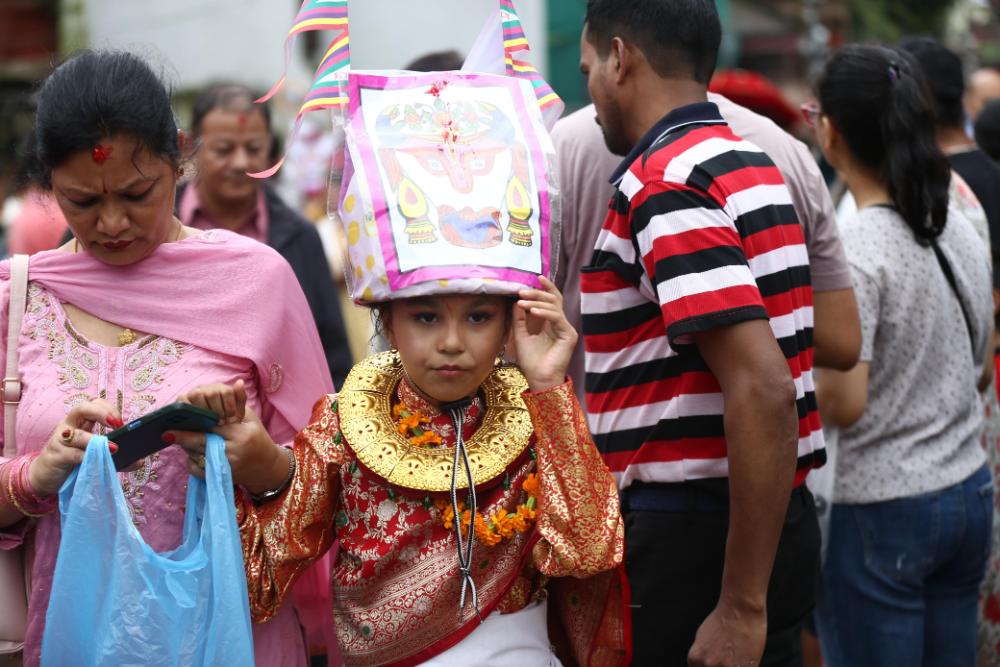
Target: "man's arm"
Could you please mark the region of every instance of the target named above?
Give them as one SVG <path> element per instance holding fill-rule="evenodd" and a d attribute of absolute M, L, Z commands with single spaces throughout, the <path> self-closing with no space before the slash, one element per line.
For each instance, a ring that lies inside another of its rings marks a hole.
<path fill-rule="evenodd" d="M 870 362 L 861 362 L 847 372 L 823 370 L 816 374 L 816 396 L 822 422 L 826 425 L 842 429 L 848 428 L 860 420 L 866 410 L 868 402 L 868 391 Z"/>
<path fill-rule="evenodd" d="M 725 406 L 724 419 L 729 464 L 730 518 L 721 593 L 718 605 L 699 630 L 688 658 L 692 665 L 758 664 L 766 639 L 766 603 L 768 584 L 790 497 L 796 467 L 798 432 L 796 393 L 788 365 L 766 320 L 755 320 L 696 334 L 693 341 L 722 388 Z"/>
<path fill-rule="evenodd" d="M 853 288 L 825 291 L 814 291 L 813 297 L 814 301 L 814 366 L 834 369 L 847 372 L 857 364 L 861 350 L 861 329 L 857 303 Z"/>

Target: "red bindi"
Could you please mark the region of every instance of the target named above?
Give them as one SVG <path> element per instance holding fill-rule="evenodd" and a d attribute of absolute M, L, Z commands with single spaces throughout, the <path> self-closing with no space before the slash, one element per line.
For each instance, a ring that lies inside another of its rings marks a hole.
<path fill-rule="evenodd" d="M 240 114 L 238 117 L 238 125 L 240 132 L 244 131 L 246 126 L 247 120 L 247 114 Z"/>
<path fill-rule="evenodd" d="M 102 165 L 110 157 L 113 150 L 113 147 L 109 145 L 107 146 L 98 144 L 92 151 L 91 158 L 98 165 Z"/>

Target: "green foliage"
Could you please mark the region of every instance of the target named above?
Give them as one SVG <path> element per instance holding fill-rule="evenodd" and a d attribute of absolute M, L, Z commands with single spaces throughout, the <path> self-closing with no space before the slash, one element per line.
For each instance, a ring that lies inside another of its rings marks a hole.
<path fill-rule="evenodd" d="M 906 34 L 928 34 L 939 37 L 942 35 L 948 14 L 956 0 L 848 0 L 855 24 L 855 39 L 894 42 Z"/>

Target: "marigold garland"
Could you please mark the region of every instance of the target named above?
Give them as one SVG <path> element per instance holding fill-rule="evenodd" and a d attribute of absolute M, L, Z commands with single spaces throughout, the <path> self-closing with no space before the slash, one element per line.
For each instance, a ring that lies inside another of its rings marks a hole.
<path fill-rule="evenodd" d="M 522 486 L 527 496 L 525 502 L 518 505 L 514 513 L 510 513 L 503 509 L 493 512 L 487 520 L 477 511 L 474 522 L 474 533 L 479 542 L 488 547 L 494 546 L 504 539 L 508 539 L 517 533 L 525 533 L 536 520 L 539 488 L 537 474 L 527 474 Z M 419 411 L 410 410 L 401 403 L 394 405 L 392 411 L 398 432 L 405 437 L 413 446 L 434 448 L 443 446 L 443 438 L 430 429 L 430 420 Z M 442 523 L 447 530 L 454 529 L 454 510 L 449 500 L 437 499 L 434 504 L 442 514 Z M 465 503 L 460 501 L 458 505 L 463 529 L 467 531 L 472 521 L 471 512 L 465 507 Z"/>
<path fill-rule="evenodd" d="M 396 427 L 398 432 L 408 439 L 409 443 L 415 446 L 433 448 L 442 446 L 443 442 L 441 437 L 430 429 L 430 420 L 419 411 L 411 411 L 404 407 L 401 402 L 393 407 L 393 416 L 396 420 Z"/>
<path fill-rule="evenodd" d="M 527 475 L 522 487 L 528 498 L 518 506 L 513 514 L 501 508 L 491 514 L 488 520 L 477 511 L 475 517 L 474 532 L 478 541 L 488 547 L 494 546 L 503 540 L 511 538 L 517 533 L 525 533 L 536 520 L 538 503 L 537 496 L 539 490 L 537 475 L 533 473 Z M 437 499 L 434 503 L 441 513 L 443 526 L 449 530 L 454 528 L 454 510 L 449 500 Z M 458 505 L 463 529 L 468 529 L 472 519 L 470 511 L 465 508 L 465 503 L 460 501 Z"/>

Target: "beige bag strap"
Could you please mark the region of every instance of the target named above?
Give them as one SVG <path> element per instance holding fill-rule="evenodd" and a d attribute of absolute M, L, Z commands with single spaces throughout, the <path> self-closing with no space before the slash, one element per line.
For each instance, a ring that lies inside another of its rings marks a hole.
<path fill-rule="evenodd" d="M 9 304 L 6 361 L 3 383 L 0 394 L 4 410 L 4 457 L 13 458 L 16 454 L 15 430 L 16 424 L 16 411 L 21 398 L 22 386 L 19 375 L 18 345 L 23 317 L 26 309 L 29 255 L 13 255 L 10 261 L 10 300 Z"/>

